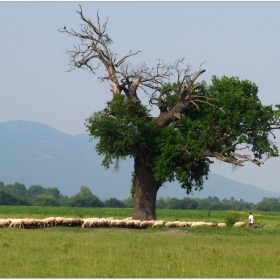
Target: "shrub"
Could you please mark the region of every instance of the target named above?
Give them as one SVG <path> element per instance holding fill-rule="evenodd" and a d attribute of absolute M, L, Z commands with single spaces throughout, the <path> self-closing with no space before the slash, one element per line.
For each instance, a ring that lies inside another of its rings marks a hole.
<path fill-rule="evenodd" d="M 238 213 L 234 212 L 228 212 L 224 218 L 226 224 L 228 225 L 232 225 L 239 221 L 240 219 L 240 215 Z"/>

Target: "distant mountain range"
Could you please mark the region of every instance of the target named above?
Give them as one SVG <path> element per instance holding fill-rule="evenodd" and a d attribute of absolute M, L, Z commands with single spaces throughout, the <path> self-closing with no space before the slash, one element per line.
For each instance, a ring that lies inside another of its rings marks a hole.
<path fill-rule="evenodd" d="M 16 182 L 24 184 L 27 188 L 31 185 L 40 185 L 45 188 L 52 187 L 57 187 L 63 195 L 71 196 L 77 193 L 82 185 L 89 187 L 95 195 L 102 200 L 114 197 L 122 200 L 130 196 L 131 176 L 133 169 L 133 160 L 129 158 L 125 161 L 121 161 L 121 167 L 119 172 L 114 172 L 113 168 L 106 170 L 101 164 L 103 157 L 97 154 L 95 146 L 98 140 L 94 139 L 89 143 L 90 137 L 86 134 L 81 134 L 74 136 L 63 133 L 47 125 L 38 122 L 22 121 L 10 121 L 0 123 L 0 180 L 6 184 L 12 184 Z M 225 198 L 229 199 L 232 195 L 236 200 L 242 198 L 244 201 L 257 203 L 265 197 L 280 197 L 280 192 L 266 191 L 255 186 L 241 183 L 235 181 L 210 172 L 209 180 L 206 180 L 202 191 L 193 193 L 190 197 L 194 197 L 205 198 L 209 196 L 216 196 L 221 199 Z M 181 198 L 188 196 L 183 188 L 182 190 L 177 182 L 173 182 L 161 187 L 157 197 L 174 197 Z"/>

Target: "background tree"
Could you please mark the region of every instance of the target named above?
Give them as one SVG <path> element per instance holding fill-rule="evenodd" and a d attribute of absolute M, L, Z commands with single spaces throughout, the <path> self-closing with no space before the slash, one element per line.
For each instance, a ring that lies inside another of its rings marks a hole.
<path fill-rule="evenodd" d="M 162 209 L 166 208 L 166 202 L 165 201 L 161 196 L 158 200 L 157 198 L 156 205 L 157 210 L 158 209 Z"/>
<path fill-rule="evenodd" d="M 75 207 L 103 207 L 103 203 L 100 201 L 98 197 L 94 195 L 88 187 L 82 186 L 81 185 L 80 191 L 79 193 L 73 196 L 69 199 L 69 205 Z"/>
<path fill-rule="evenodd" d="M 36 195 L 35 202 L 34 204 L 40 206 L 60 206 L 60 204 L 58 200 L 52 195 L 42 194 L 41 194 L 37 196 Z"/>
<path fill-rule="evenodd" d="M 103 203 L 104 207 L 113 208 L 125 208 L 125 204 L 121 201 L 115 198 L 110 198 L 110 199 L 103 201 Z"/>
<path fill-rule="evenodd" d="M 18 197 L 25 198 L 26 196 L 26 192 L 27 192 L 26 188 L 24 184 L 21 184 L 17 182 L 13 184 L 8 184 L 2 187 L 2 190 L 11 194 Z"/>
<path fill-rule="evenodd" d="M 95 150 L 104 155 L 103 165 L 107 168 L 115 161 L 117 169 L 119 159 L 124 159 L 128 156 L 134 158 L 133 187 L 135 198 L 133 218 L 143 220 L 156 219 L 155 206 L 157 192 L 164 182 L 177 180 L 187 193 L 202 189 L 203 183 L 207 176 L 213 158 L 237 166 L 242 166 L 246 161 L 259 165 L 263 164 L 268 157 L 278 156 L 278 151 L 269 138 L 269 134 L 276 129 L 280 114 L 279 107 L 275 110 L 270 106 L 263 106 L 257 96 L 258 89 L 256 85 L 246 80 L 241 82 L 237 77 L 212 78 L 212 85 L 208 85 L 204 82 L 197 83 L 197 79 L 204 73 L 205 69 L 192 70 L 190 65 L 185 64 L 184 58 L 178 60 L 173 63 L 165 63 L 161 60 L 157 60 L 154 67 L 149 67 L 144 63 L 134 67 L 127 60 L 140 52 L 130 52 L 124 57 L 117 59 L 117 54 L 111 51 L 110 47 L 113 41 L 107 32 L 108 19 L 102 25 L 97 12 L 97 23 L 93 24 L 91 20 L 85 17 L 81 7 L 78 13 L 82 22 L 79 32 L 65 27 L 58 31 L 77 38 L 80 43 L 67 52 L 71 61 L 69 71 L 79 68 L 96 73 L 102 64 L 106 72 L 98 78 L 101 82 L 109 81 L 113 97 L 104 110 L 94 113 L 87 121 L 87 127 L 91 137 L 100 138 Z M 147 96 L 150 106 L 159 110 L 158 116 L 152 117 L 149 108 L 143 105 L 137 93 L 141 90 Z"/>
<path fill-rule="evenodd" d="M 0 205 L 30 205 L 30 203 L 25 199 L 6 191 L 1 188 L 0 189 Z"/>
<path fill-rule="evenodd" d="M 126 208 L 133 208 L 134 206 L 134 198 L 133 197 L 129 197 L 127 198 L 122 201 L 124 204 Z"/>
<path fill-rule="evenodd" d="M 44 188 L 40 185 L 31 185 L 27 190 L 27 196 L 32 199 L 34 199 L 39 195 L 41 195 L 45 193 L 45 188 Z"/>

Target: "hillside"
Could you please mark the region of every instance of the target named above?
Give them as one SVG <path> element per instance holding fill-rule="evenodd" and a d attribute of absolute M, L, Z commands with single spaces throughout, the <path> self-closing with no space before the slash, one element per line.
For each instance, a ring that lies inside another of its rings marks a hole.
<path fill-rule="evenodd" d="M 57 187 L 63 195 L 71 196 L 78 192 L 82 185 L 88 186 L 96 196 L 97 195 L 101 200 L 113 197 L 120 199 L 130 197 L 131 173 L 133 169 L 133 160 L 129 159 L 121 162 L 121 167 L 118 173 L 114 172 L 113 168 L 107 170 L 101 165 L 102 157 L 96 153 L 94 147 L 98 140 L 94 139 L 90 143 L 88 134 L 82 134 L 74 136 L 63 133 L 47 125 L 35 122 L 25 121 L 10 121 L 0 123 L 0 180 L 6 184 L 18 182 L 24 184 L 27 188 L 31 185 L 38 184 L 46 188 L 51 187 Z M 243 184 L 212 173 L 210 173 L 209 180 L 205 181 L 203 190 L 189 196 L 204 198 L 208 196 L 216 196 L 221 199 L 225 198 L 229 199 L 232 196 L 236 199 L 242 198 L 244 201 L 256 203 L 264 197 L 280 197 L 280 192 L 265 191 L 252 185 Z M 160 189 L 158 193 L 158 197 L 176 197 L 180 198 L 187 196 L 185 190 L 181 189 L 175 182 L 167 184 Z"/>

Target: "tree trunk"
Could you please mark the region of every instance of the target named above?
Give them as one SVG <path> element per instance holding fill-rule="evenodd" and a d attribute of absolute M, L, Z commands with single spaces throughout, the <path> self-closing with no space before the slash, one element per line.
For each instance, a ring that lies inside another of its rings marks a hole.
<path fill-rule="evenodd" d="M 132 218 L 139 220 L 155 220 L 156 218 L 155 208 L 157 192 L 162 183 L 157 182 L 154 177 L 154 174 L 152 170 L 152 166 L 150 160 L 139 157 L 134 159 L 134 169 L 135 175 L 133 185 L 135 189 L 135 198 L 133 214 Z"/>

